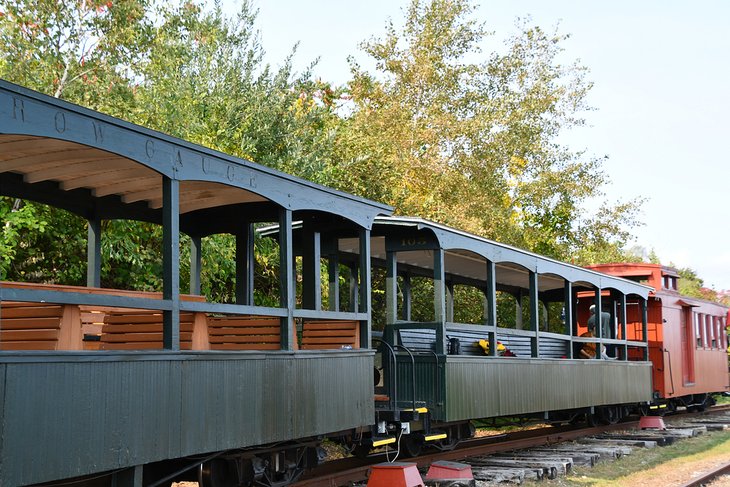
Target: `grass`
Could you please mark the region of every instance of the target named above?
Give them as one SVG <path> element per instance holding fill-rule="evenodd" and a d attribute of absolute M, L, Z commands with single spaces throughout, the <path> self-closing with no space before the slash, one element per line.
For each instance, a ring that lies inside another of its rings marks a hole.
<path fill-rule="evenodd" d="M 697 461 L 718 456 L 726 459 L 730 458 L 730 430 L 729 431 L 712 432 L 692 438 L 677 441 L 672 445 L 665 447 L 657 447 L 652 449 L 634 448 L 633 453 L 614 462 L 602 462 L 593 468 L 587 467 L 575 467 L 571 475 L 546 483 L 526 482 L 522 485 L 533 486 L 589 486 L 602 487 L 628 485 L 644 485 L 627 477 L 652 469 L 653 479 L 661 478 L 663 468 L 669 471 L 675 469 L 677 463 Z M 660 480 L 653 485 L 662 485 Z"/>

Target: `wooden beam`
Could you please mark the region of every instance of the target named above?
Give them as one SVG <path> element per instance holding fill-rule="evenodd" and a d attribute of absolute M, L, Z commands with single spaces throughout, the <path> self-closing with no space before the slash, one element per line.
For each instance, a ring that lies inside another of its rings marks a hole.
<path fill-rule="evenodd" d="M 171 309 L 163 312 L 163 347 L 168 350 L 180 351 L 180 307 L 179 274 L 180 269 L 179 254 L 179 181 L 165 177 L 163 177 L 162 185 L 165 202 L 163 210 L 163 299 L 171 302 Z"/>
<path fill-rule="evenodd" d="M 71 179 L 66 179 L 59 181 L 60 188 L 67 191 L 79 188 L 91 188 L 97 186 L 105 186 L 126 178 L 139 176 L 139 167 L 128 167 L 124 169 L 110 170 L 100 169 L 89 172 L 79 177 L 75 177 Z"/>
<path fill-rule="evenodd" d="M 386 253 L 386 287 L 385 291 L 386 295 L 386 324 L 394 324 L 397 320 L 398 299 L 397 292 L 397 252 L 388 250 Z"/>
<path fill-rule="evenodd" d="M 201 278 L 202 256 L 202 238 L 194 236 L 191 237 L 190 258 L 190 294 L 199 295 L 201 291 Z"/>
<path fill-rule="evenodd" d="M 335 244 L 334 250 L 328 254 L 328 309 L 331 311 L 339 311 L 340 307 L 340 296 L 339 273 L 339 256 L 337 252 L 336 242 Z"/>
<path fill-rule="evenodd" d="M 93 189 L 92 194 L 96 197 L 102 197 L 115 194 L 119 195 L 123 195 L 132 191 L 153 188 L 155 187 L 159 189 L 160 185 L 160 175 L 153 172 L 141 170 L 140 175 L 133 177 L 125 178 L 105 186 L 100 186 Z M 145 174 L 143 177 L 141 174 Z"/>
<path fill-rule="evenodd" d="M 65 177 L 71 177 L 78 174 L 85 174 L 106 169 L 111 170 L 129 167 L 132 162 L 128 160 L 109 155 L 105 158 L 101 159 L 97 157 L 85 160 L 73 161 L 65 161 L 54 167 L 47 167 L 24 172 L 24 178 L 26 182 L 33 184 L 41 181 L 50 180 L 61 179 Z"/>
<path fill-rule="evenodd" d="M 100 277 L 101 271 L 101 239 L 102 235 L 101 226 L 101 219 L 97 218 L 92 218 L 87 220 L 88 225 L 87 238 L 87 287 L 101 287 Z"/>
<path fill-rule="evenodd" d="M 56 152 L 44 152 L 37 154 L 28 155 L 26 151 L 19 153 L 10 152 L 0 155 L 0 170 L 5 171 L 19 169 L 26 167 L 40 168 L 45 167 L 53 167 L 59 163 L 70 162 L 78 162 L 98 159 L 100 154 L 105 154 L 108 158 L 108 153 L 93 149 L 86 148 L 82 149 L 65 150 Z M 5 149 L 1 145 L 0 149 Z"/>
<path fill-rule="evenodd" d="M 532 357 L 539 358 L 539 349 L 538 345 L 539 341 L 539 303 L 538 292 L 539 286 L 538 281 L 539 277 L 536 272 L 530 271 L 529 274 L 529 305 L 530 325 L 530 329 L 535 335 L 531 337 L 531 349 Z"/>
<path fill-rule="evenodd" d="M 295 275 L 293 245 L 292 226 L 292 211 L 285 208 L 281 208 L 279 218 L 280 276 L 279 274 L 280 286 L 280 307 L 287 309 L 287 315 L 281 319 L 281 350 L 294 350 L 295 346 L 294 342 L 295 338 L 292 327 L 293 323 L 293 313 L 295 306 Z"/>
<path fill-rule="evenodd" d="M 254 267 L 255 263 L 254 246 L 254 228 L 252 223 L 245 222 L 236 237 L 236 304 L 254 305 Z"/>
<path fill-rule="evenodd" d="M 360 321 L 360 347 L 366 349 L 371 348 L 371 318 L 372 314 L 371 305 L 371 271 L 370 230 L 361 227 L 359 234 L 359 268 L 360 274 L 359 297 L 359 307 L 360 311 L 367 314 L 367 320 Z"/>

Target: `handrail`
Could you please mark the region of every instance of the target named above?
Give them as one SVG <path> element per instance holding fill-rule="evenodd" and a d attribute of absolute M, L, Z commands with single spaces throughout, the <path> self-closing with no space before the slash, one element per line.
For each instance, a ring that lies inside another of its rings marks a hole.
<path fill-rule="evenodd" d="M 394 344 L 392 348 L 401 348 L 406 351 L 409 355 L 411 359 L 412 367 L 412 402 L 414 414 L 416 411 L 416 387 L 415 360 L 413 355 L 411 351 L 406 347 L 398 344 Z"/>
<path fill-rule="evenodd" d="M 671 351 L 665 348 L 662 351 L 668 354 L 669 372 L 670 379 L 670 383 L 672 388 L 672 392 L 670 394 L 674 395 L 675 391 L 673 381 L 673 376 L 671 358 Z"/>
<path fill-rule="evenodd" d="M 392 365 L 393 364 L 390 368 L 391 380 L 393 388 L 393 394 L 389 394 L 389 404 L 395 411 L 397 408 L 397 370 L 396 372 L 397 364 L 397 359 L 395 351 L 391 345 L 382 339 L 378 337 L 372 337 L 371 339 L 387 346 L 390 352 L 389 359 L 390 359 L 391 355 L 393 359 Z M 393 404 L 391 404 L 391 396 L 392 400 Z M 389 364 L 392 362 L 389 360 Z"/>

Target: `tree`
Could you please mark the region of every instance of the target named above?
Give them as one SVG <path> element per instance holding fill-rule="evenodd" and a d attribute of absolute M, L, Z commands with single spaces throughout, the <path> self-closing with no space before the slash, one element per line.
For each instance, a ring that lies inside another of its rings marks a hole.
<path fill-rule="evenodd" d="M 143 57 L 153 33 L 150 0 L 75 0 L 60 2 L 53 0 L 3 0 L 0 4 L 0 52 L 6 63 L 0 67 L 4 78 L 44 93 L 120 116 L 128 111 L 126 105 L 131 101 L 131 87 L 129 81 L 135 66 Z"/>
<path fill-rule="evenodd" d="M 683 295 L 694 297 L 710 301 L 721 302 L 717 292 L 708 288 L 704 287 L 704 281 L 697 275 L 696 271 L 688 267 L 682 268 L 677 268 L 673 263 L 669 263 L 671 267 L 675 267 L 680 277 L 678 281 L 678 291 Z"/>
<path fill-rule="evenodd" d="M 580 113 L 587 108 L 585 100 L 591 84 L 585 80 L 586 69 L 577 64 L 564 66 L 556 62 L 564 36 L 521 22 L 518 33 L 509 40 L 506 53 L 480 54 L 488 35 L 484 27 L 473 19 L 473 7 L 468 0 L 411 0 L 402 32 L 389 22 L 384 38 L 370 40 L 361 47 L 375 61 L 376 73 L 369 73 L 352 60 L 353 78 L 349 85 L 355 109 L 337 147 L 342 178 L 353 191 L 394 205 L 399 213 L 420 215 L 492 238 L 562 259 L 574 258 L 581 247 L 592 247 L 585 255 L 594 258 L 608 252 L 618 253 L 629 235 L 625 229 L 632 226 L 638 201 L 604 206 L 605 211 L 590 218 L 581 218 L 585 201 L 601 196 L 600 189 L 607 181 L 599 160 L 560 146 L 556 140 L 561 131 L 584 123 Z"/>
<path fill-rule="evenodd" d="M 335 92 L 325 83 L 312 80 L 308 71 L 296 77 L 292 71 L 291 56 L 278 71 L 266 65 L 255 28 L 256 11 L 245 1 L 235 19 L 225 16 L 218 3 L 206 11 L 203 3 L 183 0 L 173 4 L 151 0 L 80 1 L 62 2 L 47 0 L 0 0 L 0 77 L 198 143 L 320 182 L 328 181 L 327 165 L 334 135 L 330 125 L 339 121 L 333 112 Z M 0 270 L 6 269 L 9 278 L 82 285 L 86 271 L 84 239 L 66 237 L 64 228 L 76 236 L 86 234 L 84 219 L 28 201 L 0 200 L 0 216 L 6 224 L 0 242 L 3 253 Z M 140 222 L 116 221 L 104 223 L 102 286 L 158 290 L 161 285 L 161 231 L 156 226 Z M 203 290 L 212 300 L 232 300 L 232 242 L 227 236 L 213 236 L 204 240 L 204 261 Z M 271 280 L 272 251 L 264 241 L 256 243 L 261 249 L 260 278 Z M 52 266 L 51 254 L 76 256 L 67 266 Z M 25 242 L 29 229 L 37 230 L 34 242 Z M 182 260 L 181 278 L 187 278 L 186 261 Z M 187 250 L 184 245 L 180 253 L 184 260 Z"/>

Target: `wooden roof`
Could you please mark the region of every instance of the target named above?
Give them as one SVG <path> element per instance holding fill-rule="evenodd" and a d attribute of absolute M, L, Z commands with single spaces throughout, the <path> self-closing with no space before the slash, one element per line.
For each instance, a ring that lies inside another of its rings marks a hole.
<path fill-rule="evenodd" d="M 28 199 L 57 206 L 87 217 L 139 219 L 149 221 L 160 221 L 163 176 L 179 182 L 179 199 L 182 229 L 193 231 L 189 220 L 205 227 L 200 233 L 224 232 L 229 225 L 224 219 L 267 220 L 281 208 L 330 214 L 369 229 L 375 216 L 390 213 L 391 207 L 326 187 L 238 158 L 209 149 L 60 100 L 0 80 L 0 194 Z M 228 208 L 218 225 L 212 220 L 216 215 L 206 210 L 222 207 Z"/>

